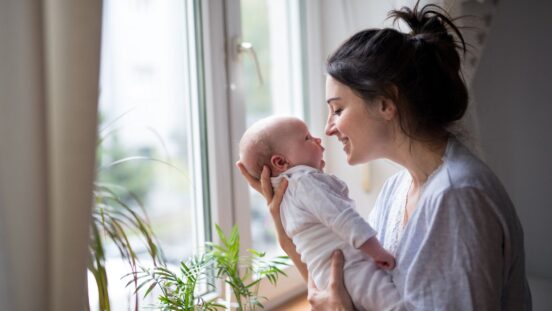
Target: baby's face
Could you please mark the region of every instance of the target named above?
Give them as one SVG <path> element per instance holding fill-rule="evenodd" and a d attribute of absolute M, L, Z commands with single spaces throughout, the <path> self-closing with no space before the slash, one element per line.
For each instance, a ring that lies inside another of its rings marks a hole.
<path fill-rule="evenodd" d="M 321 139 L 311 135 L 305 123 L 298 120 L 291 123 L 291 129 L 285 136 L 282 145 L 285 155 L 291 166 L 301 165 L 305 165 L 322 170 L 325 165 L 323 158 L 324 149 L 321 144 Z"/>

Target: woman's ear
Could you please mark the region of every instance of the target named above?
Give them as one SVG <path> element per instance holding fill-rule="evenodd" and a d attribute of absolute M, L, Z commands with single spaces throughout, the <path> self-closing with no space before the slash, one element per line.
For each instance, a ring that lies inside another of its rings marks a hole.
<path fill-rule="evenodd" d="M 276 154 L 271 156 L 270 162 L 273 168 L 277 169 L 279 173 L 280 173 L 288 169 L 289 163 L 285 157 L 281 155 Z"/>
<path fill-rule="evenodd" d="M 379 100 L 379 112 L 383 119 L 387 121 L 390 121 L 394 119 L 397 114 L 397 108 L 395 103 L 392 99 L 384 97 L 380 97 Z"/>

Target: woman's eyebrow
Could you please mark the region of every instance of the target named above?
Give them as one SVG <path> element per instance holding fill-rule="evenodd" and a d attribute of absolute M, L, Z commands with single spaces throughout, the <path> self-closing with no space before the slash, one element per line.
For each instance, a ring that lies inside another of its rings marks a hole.
<path fill-rule="evenodd" d="M 327 104 L 330 104 L 331 102 L 332 101 L 342 99 L 339 97 L 333 97 L 331 98 L 330 98 L 326 100 Z"/>

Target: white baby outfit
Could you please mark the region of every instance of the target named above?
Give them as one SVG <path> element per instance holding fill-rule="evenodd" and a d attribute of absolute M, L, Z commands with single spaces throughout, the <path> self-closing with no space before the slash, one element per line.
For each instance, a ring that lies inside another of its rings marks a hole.
<path fill-rule="evenodd" d="M 318 288 L 326 288 L 330 273 L 331 255 L 335 249 L 342 249 L 345 258 L 344 273 L 345 285 L 355 305 L 358 310 L 384 310 L 378 306 L 386 306 L 385 310 L 393 309 L 394 302 L 400 299 L 388 273 L 378 268 L 371 258 L 358 249 L 365 242 L 376 234 L 373 228 L 356 212 L 354 202 L 349 198 L 346 184 L 333 175 L 326 174 L 314 168 L 302 165 L 293 167 L 276 177 L 272 178 L 272 183 L 275 188 L 283 178 L 288 179 L 288 186 L 281 205 L 281 217 L 284 228 L 288 236 L 292 238 L 296 248 Z M 375 290 L 390 291 L 395 295 L 375 295 L 368 298 L 367 293 Z M 378 286 L 369 291 L 368 286 Z"/>

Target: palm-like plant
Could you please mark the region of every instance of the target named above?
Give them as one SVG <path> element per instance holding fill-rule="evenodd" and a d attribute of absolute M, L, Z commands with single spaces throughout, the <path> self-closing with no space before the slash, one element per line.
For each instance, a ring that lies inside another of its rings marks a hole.
<path fill-rule="evenodd" d="M 271 260 L 265 258 L 265 254 L 252 249 L 248 249 L 249 254 L 245 256 L 240 256 L 240 240 L 238 228 L 234 226 L 228 238 L 217 224 L 216 228 L 221 244 L 207 243 L 212 249 L 207 253 L 214 261 L 217 277 L 224 279 L 226 284 L 231 288 L 236 300 L 238 310 L 255 310 L 257 307 L 264 308 L 261 299 L 267 299 L 264 297 L 258 297 L 258 291 L 260 282 L 264 276 L 275 286 L 280 274 L 287 275 L 278 267 L 287 266 L 286 256 L 281 256 Z"/>
<path fill-rule="evenodd" d="M 199 284 L 204 283 L 212 288 L 214 285 L 211 280 L 212 261 L 204 254 L 199 256 L 194 256 L 186 261 L 181 262 L 178 273 L 172 271 L 166 267 L 158 266 L 151 269 L 143 269 L 135 274 L 130 273 L 126 276 L 132 278 L 127 285 L 127 286 L 133 283 L 135 279 L 139 279 L 142 283 L 136 288 L 136 293 L 142 288 L 147 288 L 145 292 L 144 297 L 150 294 L 155 287 L 159 288 L 162 293 L 158 296 L 160 304 L 158 309 L 165 310 L 192 311 L 214 311 L 224 306 L 218 302 L 211 300 L 204 300 L 202 296 L 197 293 L 197 288 Z"/>
<path fill-rule="evenodd" d="M 286 275 L 279 267 L 290 265 L 286 262 L 287 256 L 281 256 L 271 260 L 265 258 L 265 254 L 250 249 L 245 257 L 240 255 L 240 242 L 238 228 L 234 226 L 228 238 L 217 224 L 216 227 L 221 244 L 207 243 L 208 250 L 202 255 L 195 256 L 185 262 L 181 262 L 178 274 L 167 268 L 158 266 L 152 269 L 143 269 L 137 273 L 126 275 L 141 280 L 136 291 L 142 288 L 146 288 L 145 297 L 157 286 L 162 293 L 159 297 L 160 309 L 165 310 L 194 311 L 210 311 L 224 308 L 223 301 L 213 301 L 203 300 L 197 289 L 198 285 L 204 282 L 209 286 L 213 287 L 213 276 L 224 281 L 231 289 L 236 301 L 236 307 L 238 311 L 249 310 L 255 310 L 264 307 L 260 300 L 267 298 L 258 296 L 259 285 L 262 277 L 266 277 L 274 286 L 277 282 L 279 275 Z M 132 284 L 132 280 L 127 285 Z"/>

